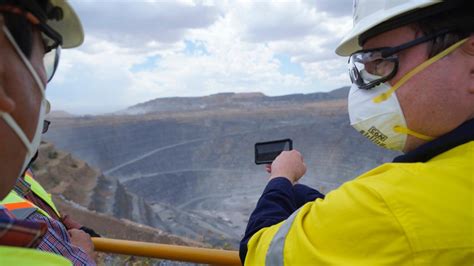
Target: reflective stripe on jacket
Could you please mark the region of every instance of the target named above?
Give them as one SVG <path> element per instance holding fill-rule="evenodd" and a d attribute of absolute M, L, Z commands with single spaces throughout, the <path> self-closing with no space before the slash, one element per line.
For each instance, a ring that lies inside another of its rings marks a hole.
<path fill-rule="evenodd" d="M 345 184 L 326 195 L 326 199 L 318 199 L 303 206 L 289 218 L 282 222 L 262 229 L 252 235 L 248 243 L 245 264 L 250 265 L 474 265 L 474 141 L 470 141 L 438 155 L 423 163 L 388 163 L 374 169 Z"/>
<path fill-rule="evenodd" d="M 17 213 L 22 212 L 22 210 L 33 209 L 38 212 L 47 217 L 50 218 L 49 214 L 41 209 L 31 202 L 18 195 L 16 191 L 12 190 L 0 203 L 3 206 L 20 219 L 26 219 L 26 217 L 18 217 Z"/>
<path fill-rule="evenodd" d="M 56 206 L 52 200 L 51 194 L 46 191 L 40 183 L 36 181 L 33 177 L 33 174 L 29 171 L 27 171 L 24 177 L 24 180 L 29 184 L 32 191 L 40 198 L 56 213 L 58 217 L 62 217 L 61 216 Z"/>
<path fill-rule="evenodd" d="M 65 258 L 58 255 L 52 253 L 39 251 L 34 249 L 22 248 L 14 247 L 0 246 L 0 265 L 26 266 L 58 266 L 73 265 L 70 261 Z"/>
<path fill-rule="evenodd" d="M 35 180 L 31 171 L 29 169 L 25 174 L 23 179 L 18 179 L 14 190 L 11 191 L 0 203 L 18 218 L 22 219 L 26 219 L 30 209 L 34 208 L 38 212 L 43 215 L 49 218 L 52 218 L 48 211 L 43 209 L 30 200 L 29 201 L 23 193 L 29 193 L 33 192 L 37 197 L 43 201 L 45 205 L 44 207 L 49 207 L 51 212 L 53 212 L 59 217 L 61 217 L 60 214 L 52 200 L 51 194 L 47 193 L 40 183 Z"/>

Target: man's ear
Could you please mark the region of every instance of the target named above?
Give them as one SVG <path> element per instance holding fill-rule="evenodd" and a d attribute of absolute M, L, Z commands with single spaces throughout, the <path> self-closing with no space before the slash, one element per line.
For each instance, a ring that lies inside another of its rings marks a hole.
<path fill-rule="evenodd" d="M 474 56 L 474 34 L 471 34 L 471 35 L 468 39 L 461 47 L 461 48 L 463 51 L 465 53 L 471 56 Z"/>
<path fill-rule="evenodd" d="M 469 68 L 469 81 L 468 88 L 470 93 L 474 95 L 474 34 L 471 34 L 471 35 L 468 39 L 461 47 L 462 50 L 467 57 L 468 63 L 467 67 Z"/>

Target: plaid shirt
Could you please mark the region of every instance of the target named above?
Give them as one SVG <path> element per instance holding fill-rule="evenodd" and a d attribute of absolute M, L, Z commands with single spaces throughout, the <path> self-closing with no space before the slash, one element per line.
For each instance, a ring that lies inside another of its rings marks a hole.
<path fill-rule="evenodd" d="M 61 222 L 51 219 L 37 213 L 32 214 L 25 220 L 16 220 L 10 212 L 0 205 L 0 245 L 33 248 L 60 255 L 68 259 L 75 265 L 96 265 L 94 261 L 80 248 L 73 245 L 70 240 L 68 232 Z"/>
<path fill-rule="evenodd" d="M 70 260 L 75 265 L 96 265 L 94 261 L 79 247 L 72 245 L 67 229 L 53 209 L 31 191 L 30 185 L 22 178 L 19 178 L 14 188 L 16 193 L 20 195 L 33 203 L 38 207 L 47 212 L 52 218 L 49 218 L 37 212 L 29 216 L 26 220 L 31 222 L 34 224 L 43 224 L 46 228 L 46 232 L 41 242 L 37 244 L 36 248 L 40 250 L 58 254 Z M 32 171 L 29 175 L 33 176 Z"/>
<path fill-rule="evenodd" d="M 38 213 L 31 214 L 26 220 L 36 223 L 44 223 L 47 227 L 47 231 L 42 240 L 38 245 L 37 249 L 57 254 L 62 256 L 68 259 L 75 265 L 96 265 L 96 263 L 80 248 L 72 244 L 67 230 L 63 224 L 59 221 L 52 219 L 46 217 Z"/>
<path fill-rule="evenodd" d="M 46 233 L 48 231 L 47 224 L 42 222 L 35 222 L 22 220 L 18 220 L 14 219 L 12 215 L 5 208 L 0 205 L 0 245 L 21 247 L 34 248 L 38 246 L 43 237 Z"/>

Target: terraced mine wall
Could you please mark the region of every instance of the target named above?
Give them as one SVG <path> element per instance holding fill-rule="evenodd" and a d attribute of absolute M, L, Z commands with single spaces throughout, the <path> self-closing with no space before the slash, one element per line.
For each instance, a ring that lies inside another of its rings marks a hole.
<path fill-rule="evenodd" d="M 65 199 L 87 209 L 112 216 L 112 217 L 121 218 L 158 228 L 166 230 L 166 224 L 162 222 L 158 215 L 153 211 L 153 207 L 142 198 L 128 191 L 123 184 L 114 177 L 106 176 L 83 161 L 74 158 L 71 154 L 59 151 L 51 143 L 43 143 L 40 147 L 40 153 L 38 159 L 33 165 L 33 169 L 37 178 L 49 192 L 55 195 L 60 195 Z"/>
<path fill-rule="evenodd" d="M 111 200 L 116 203 L 114 214 L 118 216 L 132 213 L 147 220 L 154 215 L 159 216 L 159 223 L 169 232 L 217 245 L 230 245 L 235 247 L 243 234 L 248 217 L 265 185 L 267 175 L 262 167 L 254 164 L 254 143 L 263 141 L 287 138 L 293 139 L 295 148 L 301 151 L 308 166 L 308 171 L 301 182 L 315 187 L 326 193 L 348 180 L 381 163 L 390 161 L 396 154 L 377 147 L 361 136 L 349 124 L 346 102 L 347 88 L 327 94 L 272 97 L 257 95 L 224 94 L 207 98 L 161 99 L 138 105 L 117 114 L 95 117 L 55 118 L 46 138 L 61 148 L 71 152 L 101 170 L 104 174 L 118 179 L 125 189 L 136 196 L 135 201 L 142 201 L 152 207 L 152 211 L 129 206 L 127 202 L 133 200 L 127 197 Z"/>

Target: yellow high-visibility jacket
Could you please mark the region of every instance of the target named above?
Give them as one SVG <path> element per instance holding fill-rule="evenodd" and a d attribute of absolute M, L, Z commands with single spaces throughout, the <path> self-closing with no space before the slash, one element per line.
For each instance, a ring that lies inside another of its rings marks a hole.
<path fill-rule="evenodd" d="M 326 195 L 325 199 L 318 199 L 304 205 L 286 220 L 277 224 L 261 229 L 252 236 L 247 244 L 246 265 L 441 265 L 474 265 L 474 141 L 470 141 L 438 155 L 424 163 L 388 163 L 374 169 L 345 184 Z"/>
<path fill-rule="evenodd" d="M 58 255 L 47 252 L 44 252 L 28 248 L 24 248 L 4 246 L 0 246 L 0 265 L 23 266 L 68 266 L 73 264 L 65 258 Z"/>
<path fill-rule="evenodd" d="M 71 261 L 59 255 L 48 252 L 41 251 L 31 248 L 27 248 L 8 246 L 0 246 L 0 265 L 31 266 L 29 265 L 48 266 L 72 265 Z M 34 209 L 44 216 L 49 217 L 48 213 L 44 211 L 31 202 L 18 195 L 13 189 L 4 199 L 0 201 L 0 205 L 1 205 L 13 213 L 22 209 Z M 57 210 L 51 200 L 51 196 L 44 189 L 39 183 L 32 178 L 31 173 L 26 173 L 25 178 L 26 182 L 31 185 L 31 189 L 44 200 L 49 204 L 52 204 L 52 207 L 56 212 Z"/>
<path fill-rule="evenodd" d="M 51 194 L 47 192 L 39 182 L 34 179 L 33 174 L 29 169 L 25 174 L 24 179 L 30 186 L 31 190 L 49 206 L 55 213 L 58 217 L 61 217 L 61 215 L 53 201 L 52 198 Z M 48 216 L 49 218 L 49 215 L 45 215 Z"/>
<path fill-rule="evenodd" d="M 34 209 L 41 214 L 46 217 L 51 218 L 49 214 L 44 210 L 37 206 L 33 203 L 26 199 L 19 193 L 14 189 L 2 200 L 0 201 L 0 205 L 4 206 L 7 209 L 11 212 L 15 214 L 15 211 L 20 211 L 20 213 L 22 209 Z M 62 217 L 61 216 L 54 203 L 52 200 L 51 194 L 47 193 L 40 183 L 35 180 L 31 171 L 29 169 L 25 174 L 24 181 L 35 195 L 41 199 L 55 212 L 58 217 Z"/>

